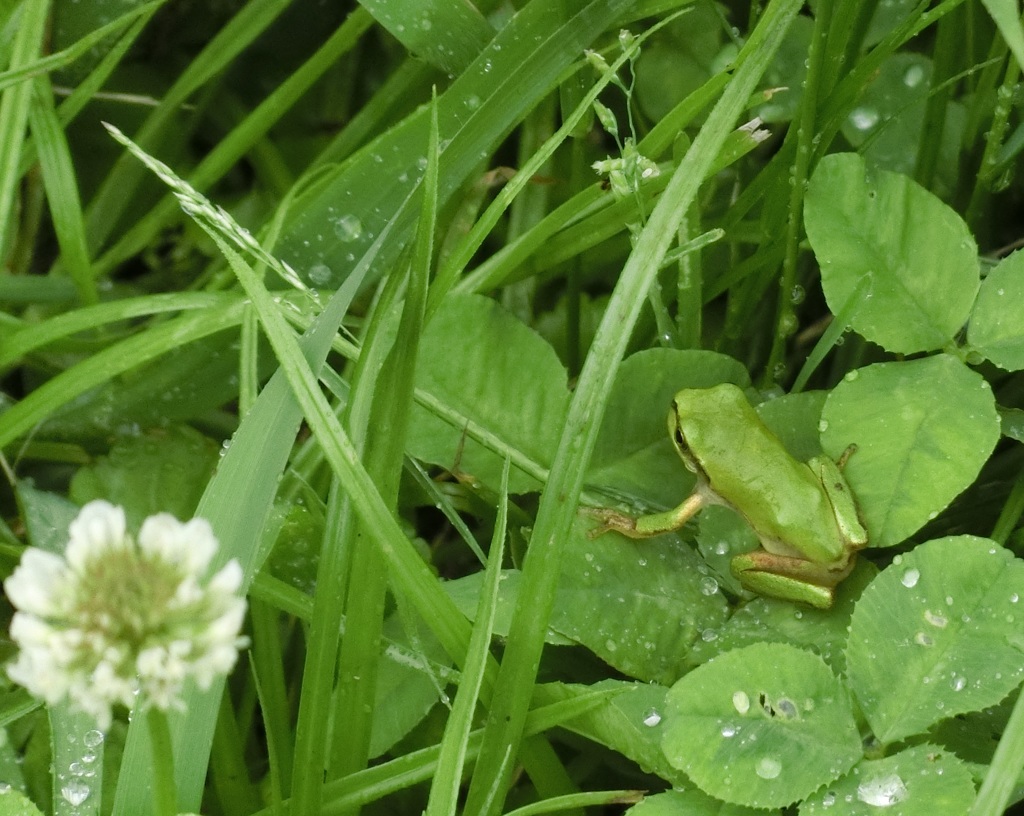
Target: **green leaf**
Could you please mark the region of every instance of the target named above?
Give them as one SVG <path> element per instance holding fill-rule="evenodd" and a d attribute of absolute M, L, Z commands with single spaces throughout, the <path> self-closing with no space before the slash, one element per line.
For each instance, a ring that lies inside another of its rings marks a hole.
<path fill-rule="evenodd" d="M 970 771 L 955 755 L 934 745 L 919 745 L 884 759 L 860 762 L 849 774 L 807 800 L 801 805 L 800 816 L 830 816 L 835 813 L 834 805 L 841 803 L 842 816 L 876 816 L 879 812 L 894 813 L 904 816 L 933 816 L 937 814 L 966 814 L 974 798 L 974 787 Z"/>
<path fill-rule="evenodd" d="M 647 541 L 635 541 L 611 532 L 591 541 L 586 535 L 584 525 L 578 522 L 572 528 L 563 562 L 552 625 L 556 630 L 582 644 L 616 668 L 634 678 L 667 684 L 674 682 L 684 671 L 691 646 L 705 630 L 723 625 L 728 607 L 715 579 L 709 576 L 701 558 L 675 536 L 666 535 Z"/>
<path fill-rule="evenodd" d="M 905 176 L 867 168 L 863 159 L 854 154 L 835 154 L 823 158 L 810 180 L 805 209 L 806 232 L 821 267 L 822 285 L 831 312 L 838 315 L 865 280 L 868 284 L 861 303 L 853 311 L 849 323 L 855 331 L 892 352 L 911 353 L 942 348 L 959 332 L 968 317 L 978 286 L 977 248 L 967 225 L 949 206 Z"/>
<path fill-rule="evenodd" d="M 11 788 L 0 791 L 0 816 L 43 816 L 43 814 L 27 796 Z"/>
<path fill-rule="evenodd" d="M 137 529 L 147 516 L 160 512 L 168 512 L 182 520 L 191 518 L 217 462 L 220 449 L 213 441 L 187 426 L 175 426 L 117 440 L 108 455 L 77 472 L 72 480 L 69 494 L 72 500 L 81 505 L 95 499 L 103 499 L 125 507 L 130 528 Z"/>
<path fill-rule="evenodd" d="M 1024 252 L 1018 251 L 1005 258 L 990 271 L 982 283 L 971 316 L 967 337 L 971 347 L 999 367 L 1012 371 L 1024 369 L 1024 311 L 1020 307 L 1024 294 Z"/>
<path fill-rule="evenodd" d="M 861 597 L 852 617 L 847 656 L 849 682 L 877 738 L 886 744 L 919 733 L 943 719 L 996 704 L 1024 678 L 1024 642 L 1019 633 L 1020 599 L 1024 594 L 1024 564 L 993 541 L 973 536 L 954 536 L 930 541 L 901 557 L 879 575 Z"/>
<path fill-rule="evenodd" d="M 886 547 L 899 543 L 937 515 L 974 480 L 999 439 L 999 421 L 989 384 L 980 376 L 950 356 L 940 355 L 911 361 L 877 364 L 849 373 L 827 399 L 822 420 L 822 444 L 827 453 L 837 459 L 854 443 L 857 447 L 846 463 L 845 475 L 857 499 L 862 518 L 869 533 L 869 546 Z"/>
<path fill-rule="evenodd" d="M 418 405 L 414 408 L 408 435 L 408 452 L 417 458 L 466 474 L 498 491 L 506 451 L 512 458 L 509 493 L 521 493 L 538 489 L 549 467 L 567 411 L 569 397 L 565 371 L 551 347 L 542 338 L 489 298 L 475 295 L 461 295 L 448 297 L 422 336 L 416 378 Z M 451 413 L 446 421 L 422 407 L 428 399 L 447 407 Z M 489 451 L 477 438 L 486 439 L 492 447 Z"/>
<path fill-rule="evenodd" d="M 861 756 L 861 744 L 847 691 L 818 656 L 794 647 L 781 644 L 758 644 L 721 655 L 683 678 L 669 691 L 663 748 L 670 762 L 686 772 L 705 792 L 731 803 L 765 808 L 783 806 L 800 800 L 849 769 Z"/>
<path fill-rule="evenodd" d="M 728 381 L 743 387 L 749 386 L 749 374 L 736 359 L 715 352 L 692 350 L 650 349 L 632 355 L 621 364 L 608 401 L 605 415 L 587 474 L 587 485 L 602 487 L 613 495 L 642 500 L 652 506 L 664 509 L 677 505 L 692 487 L 693 479 L 683 466 L 669 439 L 666 420 L 674 395 L 682 388 L 704 388 Z"/>

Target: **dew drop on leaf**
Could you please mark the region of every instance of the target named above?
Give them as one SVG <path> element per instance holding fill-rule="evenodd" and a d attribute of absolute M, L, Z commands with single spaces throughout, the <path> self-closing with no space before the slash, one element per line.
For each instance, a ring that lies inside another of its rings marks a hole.
<path fill-rule="evenodd" d="M 652 708 L 646 712 L 642 721 L 645 726 L 650 727 L 658 726 L 662 719 L 662 715 L 657 710 Z"/>
<path fill-rule="evenodd" d="M 925 610 L 924 617 L 927 623 L 938 628 L 944 628 L 948 625 L 948 620 L 942 613 L 935 613 L 929 610 Z"/>
<path fill-rule="evenodd" d="M 755 763 L 755 771 L 760 778 L 768 780 L 777 778 L 780 774 L 782 769 L 782 764 L 779 760 L 772 757 L 762 757 Z"/>
<path fill-rule="evenodd" d="M 886 776 L 864 781 L 858 786 L 857 793 L 858 800 L 870 805 L 878 807 L 885 807 L 902 802 L 907 798 L 908 792 L 902 779 L 896 774 Z"/>
<path fill-rule="evenodd" d="M 901 577 L 901 582 L 905 587 L 910 588 L 916 586 L 920 577 L 920 571 L 912 568 L 905 571 Z"/>

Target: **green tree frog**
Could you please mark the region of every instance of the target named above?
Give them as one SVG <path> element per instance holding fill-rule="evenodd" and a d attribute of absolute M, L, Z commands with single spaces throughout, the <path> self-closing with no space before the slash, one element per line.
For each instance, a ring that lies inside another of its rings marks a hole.
<path fill-rule="evenodd" d="M 690 496 L 673 510 L 635 518 L 606 508 L 592 512 L 603 522 L 590 534 L 594 537 L 612 529 L 632 538 L 644 538 L 680 528 L 707 504 L 730 506 L 747 521 L 760 540 L 759 549 L 733 557 L 730 568 L 743 586 L 756 593 L 826 609 L 833 604 L 835 586 L 851 573 L 857 551 L 867 544 L 867 533 L 859 519 L 853 495 L 837 464 L 827 457 L 816 457 L 805 463 L 795 460 L 761 420 L 740 389 L 729 383 L 706 389 L 688 389 L 677 392 L 668 416 L 669 434 L 686 467 L 697 475 L 697 484 Z"/>

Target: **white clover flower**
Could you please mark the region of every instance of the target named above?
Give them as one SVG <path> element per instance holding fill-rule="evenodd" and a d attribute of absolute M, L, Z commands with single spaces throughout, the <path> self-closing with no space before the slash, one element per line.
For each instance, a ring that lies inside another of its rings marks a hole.
<path fill-rule="evenodd" d="M 27 548 L 17 569 L 4 583 L 4 590 L 16 610 L 9 633 L 20 649 L 16 660 L 6 668 L 11 678 L 51 705 L 67 698 L 74 706 L 94 716 L 103 731 L 110 727 L 112 705 L 133 706 L 136 701 L 163 709 L 181 707 L 181 691 L 190 676 L 204 690 L 219 676 L 232 670 L 245 639 L 238 635 L 245 615 L 245 601 L 236 595 L 244 577 L 240 565 L 233 559 L 204 584 L 200 582 L 219 544 L 203 518 L 182 523 L 165 512 L 145 519 L 136 541 L 127 533 L 124 510 L 101 500 L 86 504 L 71 524 L 64 558 L 36 548 Z"/>

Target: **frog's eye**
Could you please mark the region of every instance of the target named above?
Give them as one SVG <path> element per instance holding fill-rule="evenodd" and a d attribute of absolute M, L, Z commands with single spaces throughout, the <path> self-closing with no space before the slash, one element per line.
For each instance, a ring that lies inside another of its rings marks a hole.
<path fill-rule="evenodd" d="M 677 427 L 674 430 L 674 438 L 675 444 L 679 450 L 689 452 L 689 447 L 685 437 L 681 429 Z"/>

